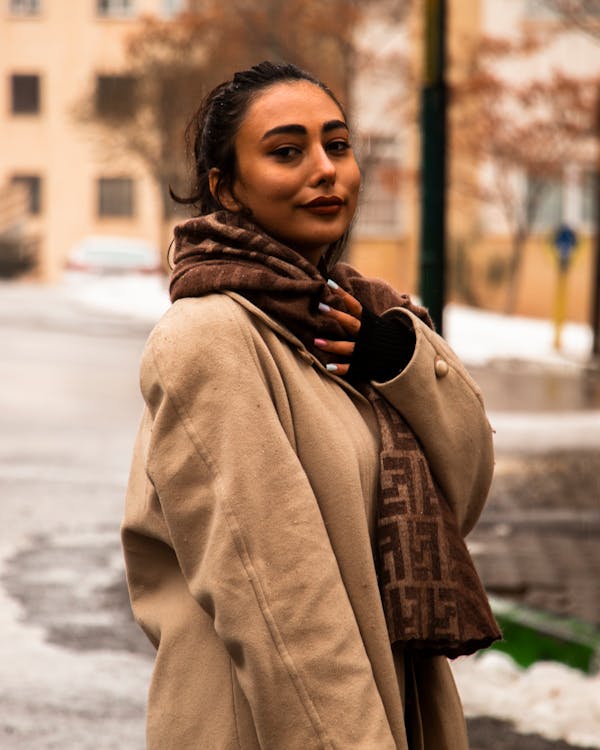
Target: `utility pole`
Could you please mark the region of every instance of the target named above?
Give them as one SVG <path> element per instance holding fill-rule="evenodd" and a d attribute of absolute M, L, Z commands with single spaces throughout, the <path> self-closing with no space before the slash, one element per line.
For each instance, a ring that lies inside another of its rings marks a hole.
<path fill-rule="evenodd" d="M 598 153 L 596 157 L 596 168 L 594 190 L 595 211 L 594 230 L 594 239 L 595 253 L 593 253 L 593 279 L 592 296 L 591 321 L 593 337 L 592 352 L 592 358 L 600 362 L 600 86 L 597 93 L 596 125 L 597 143 Z"/>
<path fill-rule="evenodd" d="M 420 291 L 423 304 L 428 308 L 438 332 L 442 334 L 442 319 L 445 297 L 446 213 L 446 192 L 447 90 L 445 78 L 446 58 L 446 0 L 425 0 L 424 37 L 424 78 L 421 97 L 421 179 L 420 252 Z"/>

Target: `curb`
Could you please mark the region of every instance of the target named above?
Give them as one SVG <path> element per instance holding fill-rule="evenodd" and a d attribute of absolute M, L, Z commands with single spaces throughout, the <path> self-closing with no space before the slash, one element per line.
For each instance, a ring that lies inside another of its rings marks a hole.
<path fill-rule="evenodd" d="M 556 661 L 591 675 L 600 669 L 600 630 L 588 623 L 572 618 L 564 617 L 526 607 L 511 601 L 488 596 L 494 614 L 503 634 L 503 640 L 493 644 L 491 648 L 508 653 L 516 663 L 523 667 L 527 667 L 538 661 Z"/>

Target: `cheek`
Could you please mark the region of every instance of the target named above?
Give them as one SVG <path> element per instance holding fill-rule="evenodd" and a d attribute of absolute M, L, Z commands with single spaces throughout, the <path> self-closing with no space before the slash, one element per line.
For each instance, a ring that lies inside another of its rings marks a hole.
<path fill-rule="evenodd" d="M 277 200 L 287 200 L 294 197 L 302 184 L 302 180 L 297 176 L 290 172 L 284 173 L 278 170 L 263 170 L 260 176 L 260 180 L 257 186 L 261 196 L 267 196 L 272 199 Z"/>
<path fill-rule="evenodd" d="M 258 160 L 260 165 L 240 163 L 238 181 L 239 188 L 238 195 L 246 205 L 258 205 L 267 199 L 271 201 L 284 201 L 293 198 L 301 186 L 302 182 L 300 175 L 296 174 L 291 170 L 285 170 L 264 160 Z"/>

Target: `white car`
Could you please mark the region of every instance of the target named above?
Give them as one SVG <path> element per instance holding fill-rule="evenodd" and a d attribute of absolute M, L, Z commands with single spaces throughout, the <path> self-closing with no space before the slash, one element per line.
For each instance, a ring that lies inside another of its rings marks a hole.
<path fill-rule="evenodd" d="M 88 236 L 75 245 L 68 258 L 66 267 L 68 271 L 88 272 L 98 274 L 121 274 L 133 273 L 156 274 L 164 272 L 158 251 L 150 243 L 140 238 L 113 236 Z"/>

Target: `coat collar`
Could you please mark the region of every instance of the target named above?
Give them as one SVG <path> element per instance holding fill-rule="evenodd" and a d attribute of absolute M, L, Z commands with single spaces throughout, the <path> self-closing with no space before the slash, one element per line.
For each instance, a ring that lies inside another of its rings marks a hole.
<path fill-rule="evenodd" d="M 300 356 L 325 375 L 331 378 L 354 396 L 367 403 L 367 399 L 353 386 L 342 378 L 328 371 L 324 365 L 305 347 L 303 343 L 286 328 L 247 299 L 244 296 L 232 291 L 223 292 L 243 307 L 277 333 L 299 351 Z"/>

